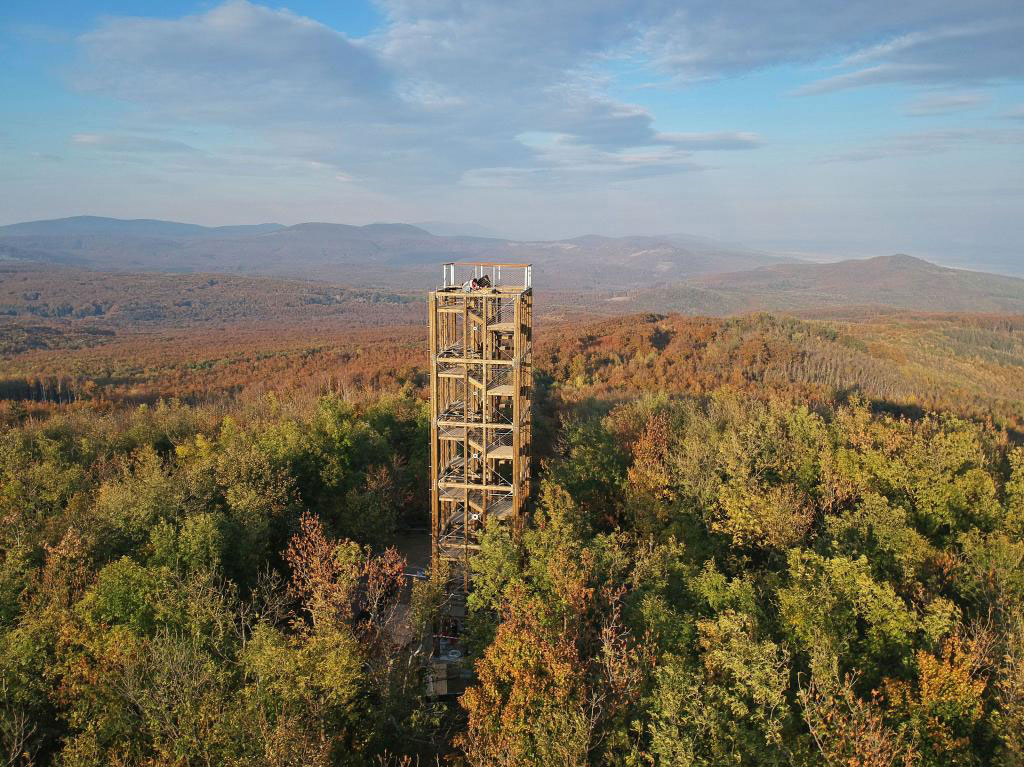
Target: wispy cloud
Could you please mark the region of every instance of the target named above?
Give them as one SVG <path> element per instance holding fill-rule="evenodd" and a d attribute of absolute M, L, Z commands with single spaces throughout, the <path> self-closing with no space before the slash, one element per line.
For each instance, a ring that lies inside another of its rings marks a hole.
<path fill-rule="evenodd" d="M 76 133 L 71 136 L 71 143 L 75 146 L 112 152 L 123 153 L 201 153 L 197 148 L 180 141 L 144 136 L 112 134 L 84 133 Z"/>
<path fill-rule="evenodd" d="M 806 95 L 877 85 L 897 83 L 922 84 L 948 84 L 994 82 L 1024 75 L 1024 62 L 1014 52 L 1024 31 L 1024 13 L 1008 4 L 1002 8 L 985 8 L 980 5 L 966 6 L 960 11 L 947 14 L 962 17 L 950 23 L 936 24 L 932 19 L 944 17 L 940 14 L 932 14 L 923 27 L 859 49 L 843 59 L 839 67 L 852 70 L 818 80 L 799 89 L 798 93 Z"/>
<path fill-rule="evenodd" d="M 1024 75 L 1024 62 L 1019 54 L 1019 41 L 1024 28 L 1024 11 L 1016 0 L 981 0 L 975 3 L 935 2 L 912 0 L 896 4 L 882 0 L 865 0 L 853 3 L 801 4 L 780 0 L 754 3 L 749 0 L 724 0 L 718 3 L 684 3 L 673 12 L 644 28 L 639 49 L 666 71 L 691 82 L 740 74 L 782 64 L 810 64 L 838 58 L 841 72 L 808 84 L 800 92 L 809 94 L 889 83 L 952 84 L 997 80 Z"/>
<path fill-rule="evenodd" d="M 913 101 L 906 106 L 905 113 L 911 116 L 932 116 L 943 115 L 971 110 L 989 103 L 991 99 L 988 94 L 980 91 L 963 91 L 959 92 L 944 92 L 928 94 Z"/>
<path fill-rule="evenodd" d="M 821 162 L 864 162 L 903 157 L 939 154 L 963 148 L 983 146 L 1024 144 L 1024 131 L 972 130 L 950 130 L 902 134 L 883 138 L 859 147 L 824 157 Z"/>
<path fill-rule="evenodd" d="M 747 132 L 676 133 L 658 133 L 657 138 L 658 143 L 670 144 L 681 149 L 698 150 L 732 150 L 755 149 L 764 145 L 757 133 Z"/>

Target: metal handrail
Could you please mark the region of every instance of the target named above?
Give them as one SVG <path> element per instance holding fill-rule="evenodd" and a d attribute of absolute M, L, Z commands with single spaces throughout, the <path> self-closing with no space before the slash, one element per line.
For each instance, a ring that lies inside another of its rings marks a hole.
<path fill-rule="evenodd" d="M 448 262 L 443 264 L 442 289 L 456 287 L 461 284 L 456 277 L 456 267 L 470 267 L 474 269 L 473 276 L 477 278 L 484 275 L 484 269 L 490 269 L 494 274 L 494 286 L 499 285 L 501 280 L 501 269 L 521 269 L 523 274 L 522 287 L 529 290 L 532 286 L 532 263 L 480 262 Z"/>

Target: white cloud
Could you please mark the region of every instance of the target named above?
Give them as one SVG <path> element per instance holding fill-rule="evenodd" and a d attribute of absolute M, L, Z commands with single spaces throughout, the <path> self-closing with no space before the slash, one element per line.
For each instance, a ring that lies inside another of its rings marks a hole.
<path fill-rule="evenodd" d="M 313 20 L 239 0 L 232 0 L 212 10 L 178 19 L 112 18 L 80 39 L 82 58 L 75 79 L 80 88 L 108 94 L 140 106 L 151 123 L 168 126 L 196 124 L 251 131 L 273 153 L 332 165 L 339 174 L 385 184 L 442 183 L 470 177 L 473 170 L 509 167 L 524 169 L 524 177 L 542 176 L 545 170 L 568 171 L 567 157 L 580 157 L 579 172 L 621 175 L 625 166 L 661 173 L 692 168 L 673 151 L 650 152 L 643 148 L 666 145 L 686 151 L 748 149 L 759 145 L 753 134 L 732 132 L 692 134 L 659 133 L 646 109 L 607 97 L 595 67 L 605 53 L 637 36 L 617 3 L 582 5 L 384 2 L 390 24 L 375 36 L 355 41 Z M 564 144 L 590 148 L 603 160 L 562 152 L 558 159 L 516 139 L 530 130 L 567 136 Z"/>
<path fill-rule="evenodd" d="M 82 88 L 106 92 L 126 100 L 160 104 L 180 114 L 234 120 L 240 115 L 268 115 L 282 109 L 301 107 L 304 114 L 320 109 L 330 112 L 369 102 L 387 103 L 391 89 L 390 75 L 375 52 L 319 23 L 284 10 L 274 10 L 242 0 L 231 0 L 209 11 L 173 20 L 147 18 L 111 18 L 79 39 L 86 60 L 77 79 Z"/>
<path fill-rule="evenodd" d="M 292 172 L 323 173 L 384 191 L 451 184 L 516 186 L 549 185 L 636 178 L 706 169 L 705 153 L 754 149 L 762 145 L 756 124 L 721 126 L 721 130 L 687 131 L 685 125 L 661 126 L 649 110 L 612 96 L 617 63 L 662 73 L 671 84 L 735 76 L 777 65 L 827 65 L 831 74 L 805 86 L 808 94 L 886 83 L 922 84 L 932 91 L 908 107 L 916 115 L 970 108 L 974 84 L 1024 76 L 1019 44 L 1024 18 L 1019 0 L 926 0 L 799 3 L 789 0 L 640 0 L 625 5 L 617 0 L 478 0 L 378 0 L 386 22 L 371 36 L 356 40 L 314 20 L 243 0 L 231 0 L 204 12 L 175 19 L 112 17 L 78 40 L 81 56 L 73 77 L 78 87 L 136 105 L 132 120 L 151 129 L 152 138 L 139 138 L 143 130 L 125 129 L 99 135 L 92 147 L 112 152 L 188 153 L 178 128 L 220 131 Z M 891 156 L 902 151 L 899 137 L 891 145 L 860 148 L 849 154 Z M 206 167 L 235 170 L 245 159 L 211 158 L 207 149 Z"/>

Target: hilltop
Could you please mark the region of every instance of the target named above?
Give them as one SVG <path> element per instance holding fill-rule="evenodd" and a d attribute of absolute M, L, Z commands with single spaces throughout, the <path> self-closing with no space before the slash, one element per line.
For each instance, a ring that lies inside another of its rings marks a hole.
<path fill-rule="evenodd" d="M 1024 279 L 944 267 L 911 256 L 898 255 L 823 264 L 778 264 L 749 270 L 702 276 L 678 283 L 636 292 L 621 304 L 660 311 L 670 310 L 694 314 L 728 314 L 766 310 L 816 310 L 840 307 L 875 307 L 944 312 L 1024 312 Z"/>

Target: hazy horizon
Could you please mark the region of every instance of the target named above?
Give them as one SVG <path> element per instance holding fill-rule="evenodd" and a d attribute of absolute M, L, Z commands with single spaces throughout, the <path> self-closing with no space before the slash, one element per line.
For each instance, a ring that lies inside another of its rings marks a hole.
<path fill-rule="evenodd" d="M 970 261 L 922 253 L 875 252 L 867 248 L 861 251 L 849 243 L 831 250 L 827 247 L 816 248 L 808 243 L 748 243 L 707 238 L 682 232 L 638 233 L 606 239 L 628 242 L 635 239 L 661 241 L 676 248 L 701 250 L 703 245 L 709 254 L 721 248 L 752 254 L 761 254 L 767 261 L 764 265 L 783 263 L 826 264 L 904 256 L 943 267 L 988 273 L 999 276 L 1024 278 L 1024 264 L 1016 259 L 998 259 Z M 513 238 L 473 223 L 373 221 L 356 223 L 343 221 L 325 222 L 308 221 L 291 224 L 266 221 L 245 221 L 228 224 L 201 225 L 191 221 L 172 221 L 164 219 L 124 219 L 83 215 L 62 218 L 0 224 L 0 236 L 38 236 L 71 235 L 88 233 L 127 237 L 126 243 L 138 243 L 132 237 L 163 237 L 187 242 L 191 236 L 182 233 L 109 229 L 104 226 L 92 231 L 89 224 L 67 228 L 68 223 L 85 219 L 132 224 L 207 226 L 211 229 L 239 227 L 280 227 L 284 229 L 304 225 L 337 225 L 351 227 L 382 226 L 413 226 L 439 237 L 478 238 L 492 239 L 525 246 L 550 242 L 563 242 L 595 236 L 592 232 L 580 233 L 572 237 L 552 241 L 541 239 Z M 9 232 L 9 226 L 57 224 L 52 228 Z M 258 236 L 279 230 L 270 229 L 260 232 L 233 233 L 235 237 Z M 724 274 L 747 271 L 741 268 L 719 270 Z M 462 257 L 453 251 L 449 257 L 459 261 Z M 203 237 L 203 242 L 217 242 Z"/>
<path fill-rule="evenodd" d="M 384 0 L 339 6 L 310 0 L 280 4 L 178 0 L 143 9 L 123 0 L 92 0 L 82 3 L 8 3 L 0 12 L 0 49 L 3 53 L 0 159 L 5 168 L 0 224 L 81 215 L 160 219 L 219 225 L 265 222 L 453 222 L 524 240 L 681 233 L 809 258 L 861 257 L 902 252 L 946 264 L 990 270 L 1019 268 L 1024 227 L 1024 58 L 1018 54 L 1024 9 L 1018 2 L 836 4 L 826 12 L 783 3 L 473 4 Z"/>

